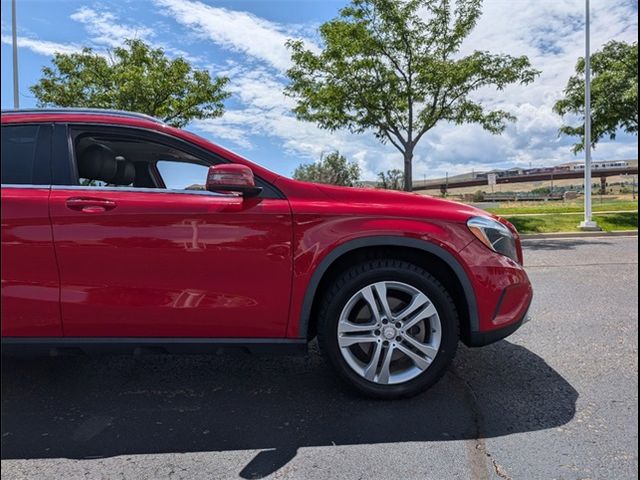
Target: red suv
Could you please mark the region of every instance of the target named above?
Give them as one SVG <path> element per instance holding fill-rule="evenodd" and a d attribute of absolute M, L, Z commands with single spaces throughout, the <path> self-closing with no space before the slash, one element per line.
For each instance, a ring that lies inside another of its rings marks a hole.
<path fill-rule="evenodd" d="M 486 345 L 512 333 L 524 322 L 533 294 L 523 266 L 519 235 L 510 223 L 467 205 L 419 195 L 363 188 L 344 188 L 300 182 L 283 177 L 203 139 L 143 115 L 105 110 L 27 110 L 2 112 L 2 345 L 4 353 L 141 352 L 209 352 L 236 346 L 251 351 L 305 352 L 307 343 L 317 335 L 322 352 L 341 378 L 368 395 L 387 398 L 412 395 L 434 384 L 453 359 L 459 340 L 470 346 Z"/>

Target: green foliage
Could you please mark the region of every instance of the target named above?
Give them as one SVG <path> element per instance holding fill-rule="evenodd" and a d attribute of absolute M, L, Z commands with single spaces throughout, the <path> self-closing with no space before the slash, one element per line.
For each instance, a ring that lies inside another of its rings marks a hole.
<path fill-rule="evenodd" d="M 483 202 L 485 198 L 486 192 L 479 190 L 473 193 L 472 201 L 475 202 Z"/>
<path fill-rule="evenodd" d="M 379 172 L 378 177 L 379 181 L 377 186 L 379 188 L 395 190 L 404 190 L 404 178 L 403 171 L 398 169 L 393 169 L 386 172 Z"/>
<path fill-rule="evenodd" d="M 301 165 L 297 167 L 292 177 L 297 180 L 336 185 L 343 186 L 358 186 L 360 179 L 360 168 L 358 164 L 349 161 L 337 151 L 335 151 L 322 158 L 317 162 Z"/>
<path fill-rule="evenodd" d="M 532 195 L 533 194 L 540 195 L 548 195 L 552 193 L 550 187 L 539 187 L 531 190 Z"/>
<path fill-rule="evenodd" d="M 520 233 L 538 233 L 569 232 L 578 231 L 578 225 L 584 218 L 583 214 L 569 215 L 560 215 L 548 214 L 550 215 L 528 216 L 515 216 L 511 217 L 507 216 L 505 218 L 517 228 Z M 619 212 L 608 214 L 596 214 L 593 218 L 604 231 L 625 230 L 637 230 L 638 226 L 638 212 Z"/>
<path fill-rule="evenodd" d="M 94 52 L 89 48 L 83 49 L 81 53 L 65 54 L 55 53 L 51 67 L 42 68 L 42 78 L 30 88 L 38 101 L 38 106 L 78 107 L 118 109 L 144 113 L 161 119 L 172 126 L 183 127 L 191 120 L 219 117 L 225 112 L 223 102 L 230 94 L 224 90 L 229 78 L 223 77 L 212 78 L 208 71 L 194 69 L 184 58 L 169 59 L 162 49 L 152 48 L 139 40 L 126 40 L 123 47 L 119 47 L 110 52 L 108 58 Z"/>
<path fill-rule="evenodd" d="M 534 214 L 547 213 L 552 214 L 575 213 L 582 213 L 584 210 L 583 198 L 579 199 L 559 202 L 528 202 L 524 201 L 514 202 L 502 202 L 499 207 L 493 207 L 485 208 L 488 212 L 507 217 L 513 214 Z M 638 200 L 605 199 L 604 201 L 594 201 L 592 207 L 594 212 L 609 211 L 615 211 L 638 210 Z"/>
<path fill-rule="evenodd" d="M 461 43 L 474 28 L 481 13 L 481 0 L 413 0 L 402 2 L 391 0 L 352 0 L 351 4 L 340 11 L 340 16 L 320 26 L 320 35 L 324 44 L 323 50 L 317 53 L 306 48 L 301 41 L 288 41 L 294 66 L 287 72 L 291 82 L 285 92 L 298 101 L 294 111 L 299 119 L 311 121 L 328 130 L 347 129 L 355 134 L 371 130 L 381 142 L 389 142 L 404 155 L 405 189 L 411 189 L 413 150 L 422 137 L 440 121 L 448 121 L 457 124 L 476 123 L 492 133 L 502 133 L 506 122 L 516 119 L 504 110 L 489 110 L 471 98 L 472 92 L 484 87 L 494 87 L 500 90 L 512 83 L 530 84 L 540 72 L 531 68 L 527 56 L 515 57 L 478 51 L 464 57 L 459 55 Z"/>
<path fill-rule="evenodd" d="M 623 42 L 611 41 L 604 46 L 602 50 L 591 55 L 592 80 L 591 85 L 592 132 L 591 139 L 593 147 L 602 138 L 607 136 L 614 141 L 618 129 L 638 135 L 638 47 L 637 42 L 630 44 Z M 560 133 L 570 136 L 579 136 L 581 140 L 572 147 L 573 152 L 577 153 L 584 149 L 584 121 L 585 59 L 580 57 L 576 65 L 576 74 L 570 78 L 564 91 L 565 97 L 554 104 L 554 111 L 562 116 L 569 115 L 579 116 L 581 124 L 577 125 L 563 125 L 560 129 Z"/>

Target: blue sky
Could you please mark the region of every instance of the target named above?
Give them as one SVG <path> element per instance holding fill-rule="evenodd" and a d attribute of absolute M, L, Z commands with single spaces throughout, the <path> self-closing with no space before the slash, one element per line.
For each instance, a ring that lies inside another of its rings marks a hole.
<path fill-rule="evenodd" d="M 232 94 L 222 118 L 191 123 L 188 129 L 229 148 L 279 173 L 290 175 L 297 164 L 317 160 L 322 153 L 338 149 L 350 159 L 359 163 L 366 179 L 373 179 L 378 171 L 402 167 L 401 156 L 393 147 L 379 144 L 371 134 L 353 135 L 346 132 L 330 133 L 295 119 L 291 113 L 292 101 L 281 94 L 287 80 L 284 73 L 290 62 L 284 43 L 288 38 L 302 38 L 312 49 L 319 45 L 317 26 L 334 17 L 345 1 L 301 1 L 123 0 L 119 1 L 17 0 L 19 49 L 20 99 L 22 107 L 36 106 L 29 90 L 55 51 L 73 52 L 86 45 L 102 52 L 120 44 L 124 38 L 140 38 L 156 46 L 161 46 L 172 56 L 183 55 L 199 67 L 230 77 Z M 574 140 L 557 136 L 560 120 L 551 110 L 573 70 L 576 59 L 584 53 L 583 0 L 485 0 L 481 21 L 463 46 L 462 54 L 478 50 L 529 56 L 534 66 L 544 72 L 534 84 L 526 87 L 514 86 L 500 92 L 488 88 L 475 94 L 488 105 L 506 109 L 519 118 L 501 136 L 494 136 L 473 125 L 459 126 L 443 123 L 426 134 L 415 153 L 414 170 L 415 179 L 439 177 L 475 170 L 520 166 L 537 166 L 576 160 L 569 150 Z M 594 50 L 611 39 L 631 41 L 637 38 L 637 2 L 629 0 L 593 0 L 592 5 L 592 46 Z M 10 0 L 1 0 L 2 23 L 1 108 L 12 108 L 10 25 Z M 596 159 L 637 159 L 637 137 L 619 134 L 615 142 L 602 141 L 593 154 Z"/>

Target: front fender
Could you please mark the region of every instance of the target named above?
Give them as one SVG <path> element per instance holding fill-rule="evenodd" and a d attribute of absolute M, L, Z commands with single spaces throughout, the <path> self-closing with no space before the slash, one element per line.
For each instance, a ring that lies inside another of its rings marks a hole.
<path fill-rule="evenodd" d="M 405 247 L 424 251 L 436 256 L 448 265 L 455 274 L 463 290 L 468 307 L 471 331 L 477 330 L 479 325 L 475 295 L 468 274 L 457 256 L 457 251 L 468 244 L 468 238 L 458 239 L 457 246 L 460 240 L 465 244 L 458 248 L 435 239 L 436 235 L 439 239 L 451 237 L 450 227 L 420 222 L 423 230 L 410 234 L 400 235 L 391 233 L 365 232 L 361 230 L 358 238 L 347 238 L 342 241 L 322 247 L 319 243 L 298 245 L 294 259 L 294 281 L 288 334 L 289 338 L 307 338 L 313 305 L 321 280 L 332 264 L 345 254 L 361 248 L 390 246 L 397 247 Z M 336 229 L 330 229 L 335 233 Z"/>

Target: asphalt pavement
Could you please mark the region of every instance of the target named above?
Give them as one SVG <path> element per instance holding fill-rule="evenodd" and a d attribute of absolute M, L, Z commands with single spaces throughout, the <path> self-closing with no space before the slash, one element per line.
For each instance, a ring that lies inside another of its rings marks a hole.
<path fill-rule="evenodd" d="M 95 359 L 68 357 L 26 360 L 4 359 L 2 365 L 1 426 L 2 478 L 100 479 L 253 478 L 296 479 L 630 479 L 638 477 L 638 237 L 526 240 L 525 262 L 535 290 L 531 321 L 508 339 L 478 350 L 461 347 L 452 368 L 430 392 L 408 400 L 388 402 L 364 399 L 351 393 L 336 380 L 313 346 L 308 357 L 259 357 L 250 355 L 110 357 Z"/>

